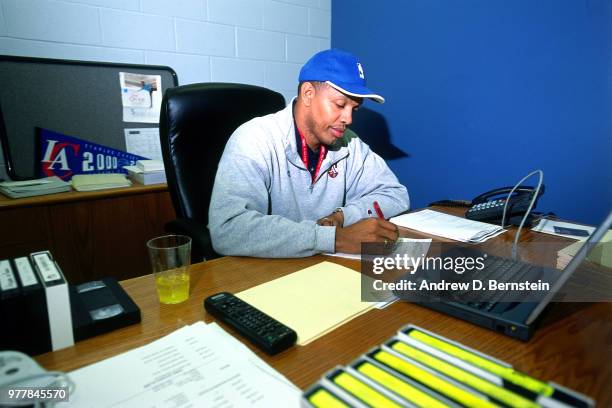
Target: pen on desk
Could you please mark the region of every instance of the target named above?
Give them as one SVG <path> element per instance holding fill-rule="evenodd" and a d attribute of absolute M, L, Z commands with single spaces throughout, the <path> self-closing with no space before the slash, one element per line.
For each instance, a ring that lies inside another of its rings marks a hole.
<path fill-rule="evenodd" d="M 377 201 L 375 201 L 374 200 L 373 205 L 378 217 L 381 219 L 385 219 L 384 215 Z"/>

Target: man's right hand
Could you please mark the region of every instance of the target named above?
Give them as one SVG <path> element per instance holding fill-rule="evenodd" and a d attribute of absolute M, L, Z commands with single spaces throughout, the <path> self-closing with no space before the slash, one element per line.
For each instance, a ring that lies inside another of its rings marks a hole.
<path fill-rule="evenodd" d="M 397 226 L 385 220 L 378 218 L 368 218 L 360 221 L 347 227 L 337 227 L 336 230 L 335 244 L 336 252 L 349 253 L 361 253 L 361 242 L 395 242 L 399 237 L 399 231 Z"/>

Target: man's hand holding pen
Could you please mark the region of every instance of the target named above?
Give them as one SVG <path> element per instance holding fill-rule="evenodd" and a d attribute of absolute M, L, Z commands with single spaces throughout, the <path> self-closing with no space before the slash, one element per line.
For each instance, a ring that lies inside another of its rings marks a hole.
<path fill-rule="evenodd" d="M 399 231 L 397 226 L 383 219 L 377 218 L 367 218 L 347 227 L 336 227 L 336 237 L 335 241 L 336 247 L 336 252 L 351 253 L 361 253 L 361 242 L 382 242 L 388 244 L 396 241 L 399 237 Z"/>
<path fill-rule="evenodd" d="M 329 215 L 318 220 L 317 223 L 323 226 L 336 226 L 336 233 L 335 248 L 336 252 L 351 253 L 361 253 L 361 242 L 383 242 L 387 245 L 393 242 L 396 242 L 399 237 L 399 230 L 397 226 L 385 220 L 384 216 L 378 202 L 374 201 L 373 206 L 378 218 L 366 218 L 348 227 L 343 227 L 344 219 L 342 211 L 335 211 Z"/>

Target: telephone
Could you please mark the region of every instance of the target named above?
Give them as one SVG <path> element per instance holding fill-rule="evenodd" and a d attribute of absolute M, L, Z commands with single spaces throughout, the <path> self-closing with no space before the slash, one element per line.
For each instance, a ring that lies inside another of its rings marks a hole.
<path fill-rule="evenodd" d="M 55 406 L 54 402 L 65 401 L 74 393 L 76 385 L 67 374 L 57 371 L 48 372 L 27 354 L 18 351 L 4 350 L 0 352 L 0 406 L 4 407 L 23 406 Z M 54 393 L 42 394 L 47 396 L 42 398 L 50 403 L 36 403 L 33 398 L 22 392 L 32 388 L 41 390 L 50 388 Z"/>
<path fill-rule="evenodd" d="M 504 187 L 489 191 L 478 196 L 473 199 L 470 207 L 465 214 L 466 218 L 473 220 L 497 224 L 501 224 L 504 206 L 509 192 L 511 191 L 513 187 Z M 535 192 L 535 187 L 523 186 L 517 188 L 509 199 L 507 208 L 505 225 L 518 225 L 527 210 Z M 544 185 L 542 185 L 533 207 L 536 208 L 537 200 L 544 192 Z M 526 221 L 525 225 L 530 227 L 532 220 L 530 215 Z"/>

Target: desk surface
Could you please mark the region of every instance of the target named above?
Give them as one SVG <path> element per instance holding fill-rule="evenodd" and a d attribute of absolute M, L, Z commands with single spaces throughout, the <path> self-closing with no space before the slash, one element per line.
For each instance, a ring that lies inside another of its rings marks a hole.
<path fill-rule="evenodd" d="M 317 381 L 324 372 L 339 364 L 347 364 L 363 352 L 389 338 L 402 326 L 412 323 L 508 362 L 518 369 L 543 380 L 550 380 L 593 397 L 600 406 L 612 406 L 612 366 L 609 361 L 612 350 L 612 303 L 586 304 L 555 304 L 550 307 L 532 339 L 525 343 L 413 304 L 398 302 L 382 310 L 374 309 L 304 347 L 296 346 L 274 357 L 267 356 L 252 347 L 264 359 L 302 389 Z M 189 301 L 176 305 L 159 305 L 152 275 L 122 281 L 123 286 L 142 310 L 142 323 L 83 341 L 67 349 L 41 355 L 36 358 L 46 369 L 69 371 L 148 343 L 181 327 L 199 320 L 214 321 L 203 309 L 203 298 L 219 291 L 238 292 L 325 260 L 339 263 L 358 271 L 360 266 L 358 261 L 321 256 L 300 259 L 263 259 L 227 257 L 192 266 L 191 295 Z M 543 234 L 527 233 L 523 240 L 531 241 L 545 239 Z M 501 241 L 509 241 L 513 236 L 507 232 Z"/>

